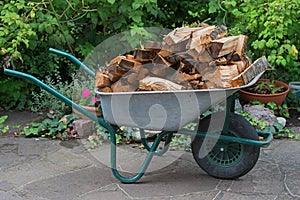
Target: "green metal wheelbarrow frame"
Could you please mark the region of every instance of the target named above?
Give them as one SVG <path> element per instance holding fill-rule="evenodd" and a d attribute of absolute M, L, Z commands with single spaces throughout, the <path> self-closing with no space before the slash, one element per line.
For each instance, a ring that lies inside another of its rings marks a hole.
<path fill-rule="evenodd" d="M 163 131 L 157 135 L 152 145 L 149 144 L 146 138 L 143 130 L 141 130 L 141 141 L 148 153 L 138 172 L 131 177 L 125 177 L 121 175 L 117 169 L 116 164 L 116 133 L 119 127 L 112 125 L 108 123 L 102 118 L 95 115 L 86 110 L 82 107 L 66 97 L 38 79 L 31 75 L 21 72 L 4 68 L 3 71 L 4 74 L 21 78 L 26 79 L 37 85 L 67 104 L 86 116 L 90 119 L 98 123 L 108 131 L 110 135 L 111 167 L 112 172 L 115 177 L 120 181 L 124 183 L 131 183 L 135 182 L 141 178 L 144 174 L 152 159 L 154 155 L 162 155 L 167 151 L 173 135 L 175 133 L 172 131 Z M 263 136 L 264 140 L 253 140 L 249 139 L 217 134 L 213 133 L 201 132 L 197 132 L 197 136 L 214 138 L 222 141 L 226 141 L 243 144 L 256 146 L 260 147 L 264 147 L 269 144 L 273 137 L 271 133 L 257 132 L 259 136 Z M 81 68 L 88 74 L 94 78 L 95 73 L 86 66 L 75 57 L 65 52 L 50 48 L 49 51 L 56 54 L 63 56 L 69 59 L 77 66 Z M 229 120 L 228 113 L 232 112 L 234 108 L 233 104 L 234 100 L 232 94 L 227 100 L 226 112 L 226 116 L 224 126 L 224 131 L 228 130 Z M 165 144 L 163 149 L 157 150 L 160 143 L 165 136 L 166 136 Z M 195 135 L 195 133 L 191 131 L 185 131 L 181 130 L 179 134 L 184 134 Z"/>

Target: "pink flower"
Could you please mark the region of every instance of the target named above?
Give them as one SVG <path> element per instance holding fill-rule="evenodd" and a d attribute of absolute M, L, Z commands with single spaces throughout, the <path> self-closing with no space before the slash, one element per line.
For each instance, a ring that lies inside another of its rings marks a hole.
<path fill-rule="evenodd" d="M 92 97 L 91 101 L 94 103 L 95 103 L 100 99 L 96 97 Z"/>
<path fill-rule="evenodd" d="M 91 93 L 89 89 L 84 89 L 82 92 L 83 99 L 84 98 L 88 98 L 89 97 Z"/>

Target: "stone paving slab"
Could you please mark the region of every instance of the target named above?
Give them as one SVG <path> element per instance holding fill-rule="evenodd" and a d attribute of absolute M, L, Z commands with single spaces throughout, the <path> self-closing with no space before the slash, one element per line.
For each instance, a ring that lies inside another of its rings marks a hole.
<path fill-rule="evenodd" d="M 84 193 L 95 190 L 100 187 L 106 186 L 111 183 L 110 175 L 108 170 L 104 170 L 100 168 L 94 167 L 90 167 L 79 170 L 81 171 L 74 171 L 67 173 L 58 175 L 54 177 L 34 182 L 27 184 L 24 188 L 32 193 L 41 197 L 58 200 L 73 199 L 78 196 Z"/>
<path fill-rule="evenodd" d="M 86 140 L 79 140 L 63 142 L 56 140 L 25 138 L 0 138 L 0 199 L 27 200 L 32 199 L 43 200 L 62 199 L 67 200 L 72 199 L 77 200 L 82 199 L 86 200 L 111 199 L 172 199 L 176 200 L 187 199 L 213 200 L 242 199 L 274 199 L 278 200 L 293 199 L 300 199 L 300 141 L 274 140 L 268 148 L 263 148 L 258 162 L 254 168 L 246 175 L 236 180 L 223 180 L 212 178 L 199 168 L 193 158 L 191 153 L 185 152 L 171 152 L 164 158 L 167 163 L 160 169 L 162 160 L 156 156 L 150 169 L 141 180 L 134 184 L 123 184 L 116 180 L 108 166 L 99 160 L 97 156 L 109 158 L 109 147 L 104 145 L 94 150 L 87 149 Z M 120 151 L 118 160 L 126 171 L 136 170 L 135 161 L 140 163 L 146 151 L 133 148 L 129 145 L 117 147 Z"/>

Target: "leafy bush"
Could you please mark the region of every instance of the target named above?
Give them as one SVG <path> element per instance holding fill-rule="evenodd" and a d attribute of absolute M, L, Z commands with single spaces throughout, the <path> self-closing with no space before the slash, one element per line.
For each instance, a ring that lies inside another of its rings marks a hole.
<path fill-rule="evenodd" d="M 298 80 L 300 76 L 298 50 L 300 40 L 298 32 L 299 22 L 299 0 L 262 0 L 254 1 L 246 0 L 240 1 L 234 0 L 192 1 L 170 0 L 130 0 L 126 1 L 106 0 L 64 0 L 34 0 L 30 1 L 22 0 L 5 0 L 0 2 L 0 54 L 0 65 L 29 73 L 43 80 L 47 77 L 51 77 L 54 81 L 59 76 L 62 80 L 71 81 L 71 75 L 76 71 L 76 67 L 68 60 L 48 52 L 49 47 L 60 49 L 68 52 L 83 60 L 96 45 L 113 35 L 124 31 L 132 30 L 121 39 L 138 44 L 139 35 L 145 35 L 148 31 L 139 27 L 155 27 L 172 28 L 187 24 L 206 21 L 211 24 L 219 25 L 225 21 L 231 34 L 241 33 L 249 36 L 248 45 L 249 54 L 253 60 L 262 55 L 267 55 L 269 61 L 276 71 L 278 79 L 285 79 L 284 81 Z M 4 88 L 8 80 L 10 84 L 16 87 L 9 87 L 5 90 L 1 90 L 1 96 L 7 97 L 0 100 L 1 108 L 22 108 L 30 105 L 30 93 L 27 89 L 28 83 L 15 78 L 11 79 L 5 76 L 0 75 L 0 89 Z M 38 89 L 30 87 L 36 91 Z"/>
<path fill-rule="evenodd" d="M 221 1 L 228 13 L 228 25 L 233 33 L 241 33 L 248 36 L 248 50 L 251 58 L 255 59 L 265 54 L 273 69 L 272 73 L 266 74 L 269 76 L 286 82 L 299 80 L 300 74 L 299 68 L 300 64 L 297 47 L 300 47 L 300 36 L 298 32 L 300 26 L 300 22 L 299 18 L 300 14 L 300 2 L 297 0 L 259 0 L 255 1 L 247 0 L 242 1 L 230 0 Z"/>
<path fill-rule="evenodd" d="M 43 89 L 41 89 L 37 92 L 33 91 L 32 94 L 32 101 L 31 110 L 35 112 L 42 111 L 47 111 L 52 113 L 53 117 L 58 119 L 62 117 L 64 114 L 72 112 L 71 111 L 71 107 Z M 62 80 L 58 79 L 56 84 L 50 77 L 46 77 L 46 79 L 45 83 L 63 95 L 70 99 L 72 99 L 73 88 L 73 84 L 71 83 L 63 82 Z"/>
<path fill-rule="evenodd" d="M 49 1 L 35 0 L 31 1 L 19 0 L 11 1 L 5 0 L 0 2 L 0 22 L 2 25 L 0 28 L 0 65 L 10 68 L 29 73 L 43 80 L 46 77 L 50 77 L 54 80 L 59 77 L 67 81 L 71 79 L 71 75 L 76 69 L 68 60 L 48 53 L 49 46 L 69 52 L 80 58 L 86 57 L 93 47 L 109 36 L 118 32 L 132 28 L 144 26 L 155 26 L 159 25 L 159 20 L 164 16 L 158 7 L 156 0 L 133 0 L 124 2 L 120 1 L 108 0 L 99 1 L 95 0 L 85 1 L 72 0 L 74 1 L 47 0 Z M 9 81 L 18 88 L 8 88 L 5 90 L 1 90 L 1 95 L 6 96 L 8 99 L 0 99 L 0 106 L 7 109 L 18 106 L 18 102 L 29 101 L 29 92 L 22 93 L 23 89 L 27 87 L 26 83 L 17 85 L 20 81 L 14 78 Z M 0 80 L 0 85 L 6 87 L 9 78 L 1 75 Z M 135 39 L 135 37 L 128 36 L 127 39 Z"/>

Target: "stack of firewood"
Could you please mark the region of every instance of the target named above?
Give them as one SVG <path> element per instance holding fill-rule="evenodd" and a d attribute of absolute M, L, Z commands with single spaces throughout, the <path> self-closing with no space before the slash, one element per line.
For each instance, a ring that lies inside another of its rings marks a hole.
<path fill-rule="evenodd" d="M 194 28 L 186 27 L 177 28 L 165 36 L 162 42 L 149 41 L 144 48 L 135 49 L 132 55 L 126 55 L 118 56 L 109 62 L 105 71 L 97 71 L 95 84 L 99 91 L 104 92 L 122 92 L 145 91 L 182 90 L 190 90 L 237 87 L 248 83 L 259 73 L 265 70 L 270 65 L 264 56 L 252 63 L 251 59 L 244 53 L 247 39 L 246 35 L 230 36 L 224 37 L 227 33 L 227 28 L 223 25 L 218 27 L 205 25 L 201 27 Z"/>

